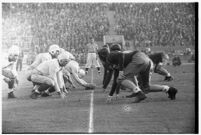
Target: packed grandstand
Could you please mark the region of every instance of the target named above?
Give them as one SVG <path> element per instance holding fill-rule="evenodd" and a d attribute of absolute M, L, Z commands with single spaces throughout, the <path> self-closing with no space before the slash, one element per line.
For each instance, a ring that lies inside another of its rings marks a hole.
<path fill-rule="evenodd" d="M 185 46 L 190 47 L 195 44 L 195 10 L 195 3 L 2 3 L 2 34 L 3 50 L 14 44 L 16 44 L 34 53 L 45 52 L 49 45 L 56 43 L 60 45 L 63 48 L 72 52 L 81 63 L 84 63 L 87 49 L 86 50 L 86 45 L 88 42 L 90 36 L 93 36 L 98 43 L 102 44 L 104 35 L 116 34 L 117 35 L 123 35 L 128 45 L 135 46 Z"/>

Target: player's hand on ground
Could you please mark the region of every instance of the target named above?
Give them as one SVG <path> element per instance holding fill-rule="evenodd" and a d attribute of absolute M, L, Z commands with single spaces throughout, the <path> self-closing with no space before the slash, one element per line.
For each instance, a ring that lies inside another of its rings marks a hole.
<path fill-rule="evenodd" d="M 106 100 L 106 103 L 111 103 L 112 101 L 112 96 L 108 96 Z"/>
<path fill-rule="evenodd" d="M 61 87 L 61 91 L 66 97 L 68 95 L 68 91 L 65 86 L 62 88 Z"/>
<path fill-rule="evenodd" d="M 105 93 L 106 93 L 106 89 L 104 88 L 102 88 L 102 92 Z"/>
<path fill-rule="evenodd" d="M 96 87 L 96 85 L 92 83 L 88 83 L 85 87 L 85 90 L 94 90 Z"/>
<path fill-rule="evenodd" d="M 65 94 L 61 91 L 59 92 L 57 92 L 61 99 L 64 99 L 65 98 Z"/>

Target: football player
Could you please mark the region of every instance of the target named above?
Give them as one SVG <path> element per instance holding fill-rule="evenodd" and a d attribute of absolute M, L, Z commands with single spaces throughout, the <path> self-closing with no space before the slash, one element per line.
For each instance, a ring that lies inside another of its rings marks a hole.
<path fill-rule="evenodd" d="M 60 55 L 59 54 L 57 59 L 55 59 L 49 60 L 42 63 L 35 68 L 31 74 L 30 80 L 35 84 L 34 90 L 33 91 L 31 95 L 31 98 L 36 99 L 40 94 L 46 90 L 53 88 L 62 98 L 64 97 L 64 93 L 65 87 L 63 84 L 62 68 L 70 61 L 69 56 L 68 54 L 62 53 Z"/>
<path fill-rule="evenodd" d="M 37 55 L 35 60 L 30 66 L 28 69 L 29 70 L 31 70 L 35 68 L 40 64 L 45 61 L 50 60 L 54 58 L 58 58 L 57 57 L 60 53 L 60 47 L 58 45 L 54 44 L 50 46 L 48 52 L 46 53 L 41 53 Z"/>
<path fill-rule="evenodd" d="M 8 61 L 5 63 L 7 64 L 3 63 L 4 64 L 6 65 L 2 67 L 2 75 L 5 77 L 4 80 L 8 85 L 9 90 L 8 93 L 8 99 L 12 98 L 16 98 L 15 94 L 14 96 L 14 91 L 16 90 L 16 86 L 18 83 L 18 77 L 17 79 L 18 75 L 16 69 L 16 65 L 20 50 L 19 47 L 14 45 L 9 48 L 8 55 Z"/>
<path fill-rule="evenodd" d="M 111 99 L 116 88 L 117 88 L 121 85 L 122 85 L 127 88 L 132 90 L 133 92 L 131 95 L 127 96 L 128 98 L 135 97 L 134 103 L 140 102 L 141 101 L 145 99 L 146 97 L 143 91 L 148 92 L 153 92 L 164 91 L 168 93 L 170 99 L 174 100 L 177 92 L 177 89 L 164 85 L 152 85 L 149 83 L 150 79 L 149 77 L 151 68 L 152 62 L 149 57 L 145 54 L 141 52 L 137 51 L 133 51 L 128 53 L 118 52 L 109 52 L 105 56 L 107 65 L 110 66 L 119 71 L 123 70 L 123 73 L 119 79 L 118 80 L 118 85 L 116 85 L 112 88 L 108 97 L 108 101 L 111 101 Z M 137 76 L 139 79 L 140 87 L 138 84 Z M 103 50 L 107 50 L 103 48 L 102 50 Z M 102 52 L 106 54 L 105 51 Z"/>
<path fill-rule="evenodd" d="M 148 55 L 151 60 L 153 61 L 154 67 L 154 73 L 157 73 L 163 76 L 165 76 L 164 82 L 165 81 L 172 81 L 173 79 L 173 78 L 169 72 L 162 66 L 165 65 L 169 59 L 169 56 L 163 52 L 159 52 L 157 53 L 153 53 Z"/>
<path fill-rule="evenodd" d="M 67 84 L 67 82 L 71 84 L 72 82 L 76 82 L 79 85 L 85 88 L 85 90 L 90 90 L 95 89 L 95 85 L 90 83 L 88 83 L 84 80 L 83 79 L 84 75 L 85 77 L 85 72 L 84 70 L 80 68 L 79 63 L 73 60 L 70 60 L 63 69 L 64 81 L 65 84 Z M 51 92 L 54 92 L 54 89 L 49 89 L 45 91 L 42 95 L 44 97 L 49 96 Z M 65 87 L 68 88 L 68 86 Z"/>

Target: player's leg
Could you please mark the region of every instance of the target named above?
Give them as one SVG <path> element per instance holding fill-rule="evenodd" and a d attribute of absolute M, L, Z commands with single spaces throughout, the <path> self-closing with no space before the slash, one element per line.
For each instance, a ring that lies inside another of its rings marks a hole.
<path fill-rule="evenodd" d="M 108 85 L 109 84 L 112 77 L 113 71 L 114 70 L 108 69 L 107 69 L 104 81 L 103 88 L 104 89 L 106 89 Z"/>
<path fill-rule="evenodd" d="M 104 66 L 104 70 L 103 79 L 103 83 L 102 81 L 103 86 L 104 86 L 106 78 L 107 73 L 108 71 L 107 67 Z"/>
<path fill-rule="evenodd" d="M 125 87 L 126 85 L 130 86 L 127 88 L 131 89 L 132 86 L 133 90 L 132 88 L 133 93 L 130 95 L 126 97 L 130 97 L 129 98 L 137 96 L 138 90 L 140 94 L 140 96 L 136 99 L 140 102 L 141 100 L 141 96 L 143 101 L 146 97 L 142 91 L 142 88 L 139 87 L 138 84 L 137 76 L 140 76 L 140 74 L 145 73 L 142 75 L 144 75 L 142 80 L 143 80 L 141 85 L 145 87 L 148 87 L 149 85 L 149 73 L 151 65 L 150 59 L 145 56 L 144 55 L 143 53 L 139 53 L 137 57 L 134 55 L 132 59 L 132 60 L 124 70 L 124 76 L 130 80 L 126 82 L 125 83 Z M 133 83 L 131 86 L 131 82 Z M 124 83 L 125 82 L 121 83 L 124 84 Z"/>
<path fill-rule="evenodd" d="M 93 61 L 92 65 L 96 65 L 94 66 L 97 68 L 99 75 L 101 73 L 100 68 L 100 64 L 98 60 L 98 55 L 97 57 L 96 53 L 93 53 L 92 60 Z"/>
<path fill-rule="evenodd" d="M 173 78 L 169 72 L 163 67 L 160 65 L 156 65 L 154 72 L 159 74 L 166 77 L 165 78 L 164 80 L 167 81 L 172 81 L 173 79 Z"/>
<path fill-rule="evenodd" d="M 23 67 L 22 62 L 24 60 L 20 59 L 20 71 L 22 71 L 22 65 Z"/>
<path fill-rule="evenodd" d="M 168 93 L 170 99 L 173 100 L 176 98 L 177 89 L 173 87 L 170 87 L 166 85 L 162 85 L 152 84 L 148 83 L 150 82 L 149 72 L 151 71 L 148 69 L 146 69 L 146 71 L 139 74 L 140 82 L 141 87 L 140 87 L 145 93 L 154 92 L 163 92 Z"/>
<path fill-rule="evenodd" d="M 8 90 L 9 88 L 8 93 L 8 98 L 16 98 L 15 94 L 14 96 L 15 87 L 16 79 L 17 79 L 13 73 L 13 72 L 9 70 L 3 69 L 2 71 L 2 75 L 5 77 L 4 80 L 8 85 Z"/>
<path fill-rule="evenodd" d="M 87 75 L 89 68 L 91 68 L 92 64 L 92 62 L 91 53 L 88 53 L 87 58 L 87 62 L 85 66 L 85 71 Z"/>
<path fill-rule="evenodd" d="M 45 76 L 40 75 L 36 74 L 32 74 L 34 75 L 31 75 L 31 81 L 36 84 L 34 87 L 34 89 L 30 97 L 34 99 L 38 98 L 38 96 L 42 94 L 42 92 L 49 88 L 54 86 L 54 81 L 51 79 Z"/>
<path fill-rule="evenodd" d="M 16 71 L 19 71 L 19 67 L 20 65 L 19 60 L 17 60 L 16 67 Z"/>
<path fill-rule="evenodd" d="M 133 81 L 133 77 L 135 77 L 140 71 L 144 69 L 147 65 L 142 64 L 140 65 L 139 65 L 134 62 L 130 62 L 132 63 L 129 63 L 127 67 L 124 70 L 124 76 L 122 78 L 121 85 L 125 86 L 124 87 L 129 89 L 132 90 L 132 95 L 131 93 L 130 97 L 136 97 L 134 101 L 134 103 L 140 102 L 140 101 L 145 99 L 146 97 L 144 93 Z"/>

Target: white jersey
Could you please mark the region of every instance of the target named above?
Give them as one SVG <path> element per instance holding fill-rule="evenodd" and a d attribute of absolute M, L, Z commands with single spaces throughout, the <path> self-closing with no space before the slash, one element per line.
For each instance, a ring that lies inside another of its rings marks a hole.
<path fill-rule="evenodd" d="M 87 45 L 88 53 L 96 53 L 96 52 L 98 49 L 98 45 L 95 43 L 88 43 Z"/>
<path fill-rule="evenodd" d="M 2 68 L 7 70 L 11 71 L 12 75 L 13 74 L 16 78 L 18 74 L 16 68 L 17 62 L 15 61 L 9 62 L 7 57 L 7 60 L 3 60 L 2 64 Z M 18 46 L 16 46 L 14 45 L 10 47 L 8 51 L 8 58 L 9 56 L 10 55 L 19 55 L 19 50 L 20 50 Z"/>
<path fill-rule="evenodd" d="M 75 58 L 73 54 L 69 52 L 62 48 L 60 48 L 61 53 L 65 52 L 68 56 L 69 54 L 69 58 L 72 60 L 75 60 Z"/>
<path fill-rule="evenodd" d="M 52 58 L 51 54 L 47 53 L 41 53 L 37 55 L 35 60 L 31 65 L 32 68 L 36 68 L 37 66 L 45 61 L 51 60 Z"/>
<path fill-rule="evenodd" d="M 69 55 L 69 59 L 74 60 L 75 60 L 75 56 L 74 58 L 73 54 L 69 53 L 71 52 L 65 51 L 67 55 L 68 54 Z"/>
<path fill-rule="evenodd" d="M 16 68 L 17 62 L 11 61 L 13 62 L 6 61 L 5 63 L 4 61 L 2 68 L 3 66 L 3 70 L 4 69 L 11 71 L 11 72 L 13 75 L 13 76 L 17 77 L 18 75 Z"/>
<path fill-rule="evenodd" d="M 70 73 L 70 74 L 77 83 L 83 86 L 86 86 L 87 84 L 87 82 L 82 79 L 79 78 L 78 73 L 80 68 L 79 63 L 73 60 L 72 60 L 65 66 L 64 70 L 64 74 L 66 74 Z"/>
<path fill-rule="evenodd" d="M 40 72 L 42 75 L 50 78 L 54 80 L 55 84 L 55 87 L 56 91 L 60 91 L 61 84 L 62 86 L 63 84 L 63 80 L 61 76 L 63 75 L 59 72 L 62 72 L 62 66 L 61 68 L 57 59 L 51 59 L 53 60 L 46 61 L 42 63 L 37 67 L 36 66 L 36 70 Z"/>
<path fill-rule="evenodd" d="M 20 51 L 20 48 L 18 46 L 14 45 L 10 47 L 8 51 L 8 54 L 11 55 L 15 55 L 15 54 L 19 55 Z"/>

